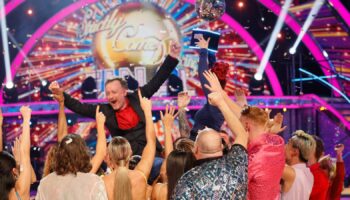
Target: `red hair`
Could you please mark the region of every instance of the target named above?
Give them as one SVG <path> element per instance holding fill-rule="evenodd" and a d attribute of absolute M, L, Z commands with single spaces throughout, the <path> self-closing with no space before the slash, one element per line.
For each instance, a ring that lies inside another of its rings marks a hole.
<path fill-rule="evenodd" d="M 226 83 L 226 79 L 227 73 L 229 69 L 229 65 L 228 63 L 220 62 L 215 62 L 211 70 L 214 74 L 215 73 L 219 80 L 222 87 L 223 88 L 225 87 Z"/>

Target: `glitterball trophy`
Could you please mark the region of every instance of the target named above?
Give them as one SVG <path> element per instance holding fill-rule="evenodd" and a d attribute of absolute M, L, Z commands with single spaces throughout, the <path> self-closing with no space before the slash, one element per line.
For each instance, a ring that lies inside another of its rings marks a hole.
<path fill-rule="evenodd" d="M 211 21 L 216 20 L 222 16 L 224 14 L 225 10 L 225 0 L 197 0 L 196 3 L 196 11 L 199 17 L 207 21 Z"/>

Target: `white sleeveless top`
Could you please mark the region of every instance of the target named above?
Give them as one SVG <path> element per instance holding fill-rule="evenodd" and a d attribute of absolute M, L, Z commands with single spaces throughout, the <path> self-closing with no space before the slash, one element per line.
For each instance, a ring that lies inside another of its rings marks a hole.
<path fill-rule="evenodd" d="M 297 164 L 292 166 L 292 167 L 295 171 L 295 175 L 296 175 L 295 179 L 289 191 L 285 193 L 282 193 L 282 200 L 309 200 L 309 197 L 311 193 L 314 181 L 314 178 L 310 170 L 306 165 L 305 163 L 300 163 L 302 164 Z"/>

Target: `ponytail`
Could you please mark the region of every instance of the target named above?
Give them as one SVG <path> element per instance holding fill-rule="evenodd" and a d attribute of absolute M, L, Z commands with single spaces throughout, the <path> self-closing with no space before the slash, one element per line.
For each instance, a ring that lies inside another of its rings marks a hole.
<path fill-rule="evenodd" d="M 124 167 L 118 167 L 117 171 L 115 176 L 113 193 L 114 195 L 114 200 L 132 200 L 131 186 L 131 182 L 129 177 L 128 174 L 128 168 Z"/>

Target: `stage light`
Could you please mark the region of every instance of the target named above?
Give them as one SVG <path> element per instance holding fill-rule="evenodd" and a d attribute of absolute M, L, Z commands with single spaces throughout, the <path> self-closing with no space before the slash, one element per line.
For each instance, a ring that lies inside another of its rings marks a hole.
<path fill-rule="evenodd" d="M 6 88 L 9 89 L 13 88 L 14 87 L 14 83 L 11 81 L 10 81 L 6 83 Z"/>
<path fill-rule="evenodd" d="M 47 82 L 48 83 L 46 80 L 42 80 L 41 83 L 43 87 L 47 86 Z"/>
<path fill-rule="evenodd" d="M 256 73 L 262 75 L 264 72 L 271 55 L 272 52 L 278 37 L 278 35 L 281 31 L 282 28 L 290 6 L 292 2 L 292 0 L 287 0 L 283 6 L 279 16 L 278 17 L 276 24 L 271 34 L 270 40 L 269 41 L 262 59 Z"/>
<path fill-rule="evenodd" d="M 97 91 L 96 82 L 94 78 L 90 76 L 84 80 L 82 84 L 81 89 L 82 99 L 96 99 L 97 97 Z"/>
<path fill-rule="evenodd" d="M 260 96 L 264 95 L 264 81 L 261 75 L 261 79 L 256 79 L 255 77 L 251 79 L 249 83 L 249 87 L 250 95 L 253 96 Z M 260 78 L 260 74 L 259 77 L 256 78 Z"/>
<path fill-rule="evenodd" d="M 325 0 L 316 0 L 314 3 L 312 8 L 302 28 L 299 33 L 297 38 L 292 48 L 292 49 L 296 49 L 299 44 L 304 36 L 311 25 L 313 21 L 316 17 L 323 4 Z"/>
<path fill-rule="evenodd" d="M 257 72 L 254 76 L 255 79 L 259 81 L 262 80 L 262 75 L 261 74 L 257 74 Z"/>
<path fill-rule="evenodd" d="M 296 49 L 292 47 L 292 48 L 289 49 L 289 53 L 292 55 L 294 55 L 296 53 Z"/>
<path fill-rule="evenodd" d="M 238 1 L 238 6 L 239 8 L 243 8 L 244 6 L 244 4 L 241 0 L 239 3 Z"/>
<path fill-rule="evenodd" d="M 328 58 L 328 54 L 324 49 L 322 52 L 325 57 Z"/>
<path fill-rule="evenodd" d="M 322 106 L 318 109 L 321 111 L 323 111 L 327 109 L 323 106 Z"/>
<path fill-rule="evenodd" d="M 12 83 L 14 82 L 8 82 L 4 88 L 3 93 L 3 98 L 5 103 L 14 103 L 18 102 L 18 95 L 16 86 Z"/>
<path fill-rule="evenodd" d="M 27 13 L 29 16 L 33 15 L 33 10 L 32 9 L 29 9 L 28 8 Z"/>
<path fill-rule="evenodd" d="M 280 32 L 277 37 L 280 39 L 282 38 L 282 34 Z"/>
<path fill-rule="evenodd" d="M 49 89 L 49 82 L 46 80 L 41 80 L 40 91 L 40 96 L 42 101 L 49 101 L 53 100 L 52 96 L 51 95 L 51 91 Z"/>
<path fill-rule="evenodd" d="M 183 91 L 183 84 L 181 79 L 177 76 L 173 74 L 172 74 L 169 76 L 167 89 L 169 96 L 177 96 L 179 92 Z"/>
<path fill-rule="evenodd" d="M 283 112 L 287 112 L 287 108 L 283 108 Z"/>

